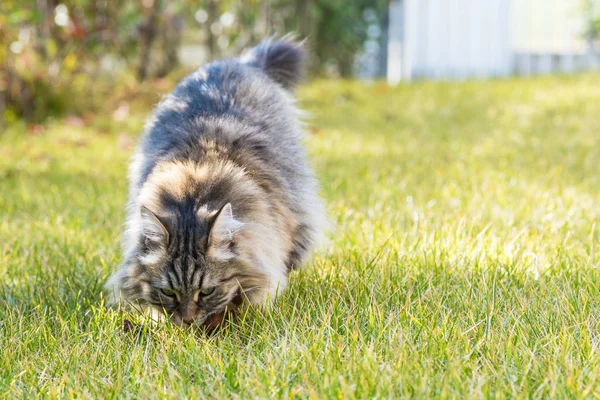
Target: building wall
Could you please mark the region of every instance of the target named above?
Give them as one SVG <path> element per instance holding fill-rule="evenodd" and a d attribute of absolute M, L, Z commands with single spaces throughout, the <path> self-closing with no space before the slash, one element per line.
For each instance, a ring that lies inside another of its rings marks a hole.
<path fill-rule="evenodd" d="M 570 0 L 393 0 L 390 7 L 388 58 L 388 80 L 393 83 L 403 79 L 426 78 L 460 79 L 464 78 L 502 76 L 518 73 L 523 74 L 568 71 L 592 65 L 589 55 L 589 47 L 584 37 L 586 22 L 580 1 Z"/>

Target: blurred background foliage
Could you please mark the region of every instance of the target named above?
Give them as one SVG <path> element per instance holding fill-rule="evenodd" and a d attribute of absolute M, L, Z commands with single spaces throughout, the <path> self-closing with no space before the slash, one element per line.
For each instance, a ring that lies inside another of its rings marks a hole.
<path fill-rule="evenodd" d="M 117 87 L 141 88 L 140 82 L 161 78 L 180 70 L 181 58 L 186 58 L 186 65 L 197 65 L 210 59 L 235 55 L 267 36 L 296 32 L 300 38 L 306 38 L 311 53 L 310 74 L 347 77 L 353 73 L 357 55 L 363 48 L 373 24 L 384 27 L 388 0 L 201 0 L 1 0 L 0 5 L 0 123 L 5 124 L 20 119 L 36 123 L 52 115 L 92 113 L 105 103 Z"/>

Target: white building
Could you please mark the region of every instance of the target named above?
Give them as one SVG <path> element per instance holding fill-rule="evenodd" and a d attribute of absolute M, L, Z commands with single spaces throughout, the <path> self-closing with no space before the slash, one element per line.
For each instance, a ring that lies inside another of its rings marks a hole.
<path fill-rule="evenodd" d="M 390 83 L 418 78 L 456 79 L 556 72 L 562 71 L 567 72 L 598 65 L 596 54 L 585 34 L 588 24 L 583 1 L 579 0 L 392 0 L 389 11 L 387 78 Z"/>

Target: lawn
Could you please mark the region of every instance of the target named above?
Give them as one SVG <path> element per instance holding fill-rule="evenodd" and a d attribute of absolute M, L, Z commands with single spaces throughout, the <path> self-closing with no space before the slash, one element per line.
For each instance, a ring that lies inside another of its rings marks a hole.
<path fill-rule="evenodd" d="M 123 333 L 124 314 L 105 308 L 101 286 L 120 261 L 119 237 L 124 218 L 127 161 L 151 105 L 160 96 L 150 94 L 127 110 L 116 101 L 107 102 L 111 111 L 83 119 L 54 120 L 34 129 L 15 122 L 0 136 L 0 397 L 11 398 L 35 396 L 107 398 L 189 397 L 214 398 L 393 398 L 404 397 L 501 398 L 600 397 L 600 74 L 458 83 L 413 83 L 390 88 L 382 83 L 316 81 L 299 90 L 300 105 L 310 112 L 307 142 L 334 228 L 329 246 L 318 253 L 304 270 L 293 274 L 288 292 L 268 312 L 251 311 L 210 339 L 170 325 L 148 328 L 139 334 Z"/>

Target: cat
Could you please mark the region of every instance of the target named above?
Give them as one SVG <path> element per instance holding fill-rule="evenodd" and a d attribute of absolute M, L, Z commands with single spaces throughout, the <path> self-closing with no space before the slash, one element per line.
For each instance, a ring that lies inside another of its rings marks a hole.
<path fill-rule="evenodd" d="M 146 125 L 130 166 L 129 177 L 130 184 L 126 228 L 123 237 L 123 264 L 106 283 L 110 303 L 150 309 L 158 319 L 161 314 L 179 325 L 200 325 L 242 297 L 245 304 L 260 307 L 268 305 L 287 287 L 288 273 L 304 263 L 323 234 L 326 223 L 324 206 L 318 195 L 318 184 L 310 167 L 302 144 L 301 113 L 295 104 L 293 90 L 303 79 L 306 53 L 302 44 L 289 38 L 267 39 L 238 58 L 210 63 L 188 76 L 158 104 Z"/>

